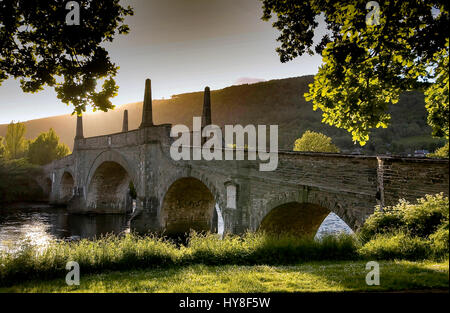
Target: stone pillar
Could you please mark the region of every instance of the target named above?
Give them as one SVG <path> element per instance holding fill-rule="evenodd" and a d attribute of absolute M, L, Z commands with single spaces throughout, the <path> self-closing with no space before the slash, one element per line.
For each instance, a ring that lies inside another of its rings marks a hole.
<path fill-rule="evenodd" d="M 209 87 L 205 87 L 204 94 L 204 100 L 202 116 L 201 123 L 201 134 L 205 126 L 212 125 L 211 118 L 211 108 L 210 93 L 210 89 Z M 201 137 L 201 143 L 202 145 L 206 142 L 208 138 L 205 137 Z"/>
<path fill-rule="evenodd" d="M 84 138 L 83 131 L 83 125 L 82 116 L 77 116 L 76 134 L 75 139 L 82 139 Z"/>
<path fill-rule="evenodd" d="M 123 125 L 122 132 L 128 132 L 128 110 L 126 110 L 124 111 L 123 120 Z"/>
<path fill-rule="evenodd" d="M 210 89 L 209 87 L 205 87 L 204 94 L 204 100 L 202 118 L 201 124 L 202 126 L 202 130 L 205 126 L 213 124 L 212 123 L 211 114 L 211 108 L 210 93 Z"/>
<path fill-rule="evenodd" d="M 153 124 L 152 113 L 152 105 L 151 84 L 151 80 L 147 79 L 145 83 L 145 90 L 143 107 L 142 116 L 142 122 L 140 126 L 140 128 L 149 127 L 155 125 Z"/>

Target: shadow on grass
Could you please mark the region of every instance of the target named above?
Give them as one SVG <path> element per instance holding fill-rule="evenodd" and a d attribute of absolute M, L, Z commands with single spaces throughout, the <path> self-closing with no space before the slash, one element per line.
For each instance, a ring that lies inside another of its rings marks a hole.
<path fill-rule="evenodd" d="M 197 292 L 207 293 L 234 292 L 371 292 L 401 291 L 443 289 L 448 287 L 448 268 L 443 264 L 384 261 L 380 261 L 380 286 L 368 286 L 365 280 L 367 273 L 364 261 L 353 261 L 321 262 L 309 262 L 297 265 L 285 266 L 269 266 L 265 265 L 243 266 L 230 265 L 218 266 L 195 265 L 172 267 L 157 269 L 105 272 L 101 274 L 81 275 L 81 286 L 67 286 L 63 277 L 57 280 L 47 281 L 31 281 L 15 287 L 0 289 L 3 292 L 169 292 L 186 293 Z"/>
<path fill-rule="evenodd" d="M 325 264 L 316 268 L 311 268 L 311 274 L 326 281 L 328 286 L 339 286 L 340 289 L 347 291 L 397 291 L 404 290 L 408 291 L 413 290 L 442 289 L 446 288 L 448 290 L 449 284 L 448 261 L 445 269 L 445 264 L 439 264 L 428 262 L 390 261 L 378 261 L 380 266 L 380 285 L 367 285 L 366 281 L 366 277 L 370 270 L 366 270 L 366 261 L 358 261 L 356 262 L 341 262 Z"/>

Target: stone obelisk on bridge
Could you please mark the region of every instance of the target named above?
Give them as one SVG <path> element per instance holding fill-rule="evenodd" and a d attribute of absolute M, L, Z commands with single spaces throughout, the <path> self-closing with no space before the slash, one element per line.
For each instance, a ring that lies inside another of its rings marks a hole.
<path fill-rule="evenodd" d="M 204 127 L 212 124 L 211 111 L 210 89 L 209 87 L 205 87 L 204 94 L 204 101 L 203 108 L 202 119 L 201 123 L 203 129 Z"/>
<path fill-rule="evenodd" d="M 152 107 L 152 100 L 151 85 L 151 81 L 150 79 L 146 79 L 145 84 L 145 90 L 143 107 L 142 116 L 142 121 L 140 127 L 141 128 L 154 126 L 153 122 Z"/>
<path fill-rule="evenodd" d="M 122 132 L 128 132 L 128 110 L 124 110 L 123 121 Z"/>
<path fill-rule="evenodd" d="M 81 115 L 77 115 L 76 133 L 75 139 L 82 139 L 84 138 L 83 131 L 83 120 Z"/>

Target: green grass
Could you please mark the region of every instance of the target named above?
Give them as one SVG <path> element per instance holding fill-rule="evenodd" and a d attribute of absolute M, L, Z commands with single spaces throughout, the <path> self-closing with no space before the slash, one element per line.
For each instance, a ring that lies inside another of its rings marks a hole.
<path fill-rule="evenodd" d="M 192 265 L 196 264 L 215 265 L 281 265 L 296 264 L 303 261 L 334 260 L 352 260 L 357 258 L 358 243 L 355 238 L 350 236 L 332 237 L 326 237 L 318 241 L 308 238 L 300 238 L 291 236 L 275 237 L 263 234 L 249 233 L 243 236 L 227 236 L 221 240 L 216 234 L 200 235 L 194 233 L 190 236 L 188 246 L 178 246 L 165 239 L 152 236 L 141 237 L 136 235 L 129 234 L 123 237 L 111 236 L 95 240 L 82 240 L 78 242 L 54 242 L 43 251 L 39 251 L 33 246 L 23 245 L 20 250 L 13 253 L 0 254 L 0 286 L 6 286 L 32 279 L 51 279 L 63 275 L 66 271 L 65 266 L 68 261 L 77 261 L 85 273 L 100 273 L 111 270 L 150 269 Z"/>
<path fill-rule="evenodd" d="M 449 261 L 439 263 L 428 261 L 420 262 L 398 261 L 380 261 L 380 286 L 368 286 L 365 282 L 365 278 L 368 272 L 365 268 L 366 261 L 344 261 L 328 262 L 309 262 L 288 266 L 270 266 L 266 265 L 244 266 L 240 265 L 208 266 L 202 264 L 143 270 L 116 271 L 84 275 L 81 267 L 81 278 L 79 286 L 66 286 L 65 281 L 65 275 L 53 280 L 45 281 L 32 281 L 6 288 L 0 288 L 0 292 L 75 292 L 112 293 L 125 292 L 129 293 L 138 292 L 196 293 L 241 292 L 325 292 L 360 291 L 385 291 L 438 290 L 443 291 L 449 287 Z"/>

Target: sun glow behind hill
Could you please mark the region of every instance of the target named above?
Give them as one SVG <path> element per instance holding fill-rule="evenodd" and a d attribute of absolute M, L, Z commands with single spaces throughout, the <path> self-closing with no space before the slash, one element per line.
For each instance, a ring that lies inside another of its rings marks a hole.
<path fill-rule="evenodd" d="M 347 132 L 321 123 L 321 111 L 312 111 L 312 104 L 305 101 L 303 94 L 309 89 L 308 85 L 313 81 L 313 75 L 253 83 L 249 81 L 245 83 L 211 91 L 212 113 L 212 122 L 221 127 L 232 124 L 248 125 L 252 124 L 279 125 L 279 149 L 292 149 L 294 141 L 302 135 L 304 131 L 309 130 L 323 133 L 333 138 L 333 142 L 344 152 L 351 152 L 356 148 Z M 392 125 L 387 129 L 381 129 L 374 131 L 370 141 L 365 147 L 367 153 L 406 152 L 423 149 L 433 151 L 444 144 L 431 137 L 431 129 L 426 123 L 426 114 L 423 93 L 411 92 L 401 96 L 398 104 L 392 107 Z M 153 100 L 153 119 L 155 124 L 183 124 L 191 127 L 193 116 L 202 116 L 203 91 L 175 95 L 169 99 Z M 113 111 L 89 113 L 84 115 L 83 122 L 85 137 L 117 133 L 122 130 L 123 112 L 128 109 L 129 131 L 138 128 L 141 122 L 142 102 L 135 102 L 118 106 Z M 72 149 L 76 125 L 76 116 L 63 115 L 27 121 L 27 138 L 33 138 L 52 127 L 64 142 Z M 0 125 L 0 136 L 5 136 L 7 124 Z"/>
<path fill-rule="evenodd" d="M 247 78 L 236 81 L 236 85 L 222 89 L 212 91 L 212 110 L 213 122 L 221 126 L 225 124 L 240 124 L 280 122 L 275 116 L 271 119 L 271 113 L 265 114 L 258 110 L 258 105 L 255 94 L 266 94 L 265 98 L 274 93 L 269 90 L 277 87 L 275 83 L 290 82 L 291 86 L 290 90 L 299 96 L 297 100 L 303 103 L 304 99 L 300 96 L 303 88 L 299 89 L 298 80 L 311 80 L 311 75 L 303 78 L 296 78 L 259 82 L 262 79 L 251 79 Z M 203 91 L 194 92 L 175 95 L 167 99 L 153 99 L 153 117 L 155 124 L 169 123 L 174 124 L 182 123 L 190 127 L 194 116 L 200 116 L 202 112 Z M 84 136 L 89 137 L 120 132 L 122 128 L 123 114 L 124 110 L 128 110 L 129 126 L 130 130 L 138 128 L 141 122 L 142 108 L 142 102 L 134 102 L 123 105 L 116 105 L 115 109 L 108 112 L 88 112 L 83 115 Z M 31 120 L 25 122 L 27 129 L 26 137 L 29 139 L 33 138 L 52 127 L 60 137 L 61 141 L 65 143 L 72 149 L 76 123 L 76 116 L 67 114 Z M 0 128 L 0 136 L 5 136 L 7 124 L 2 124 Z M 283 106 L 289 112 L 296 105 L 289 105 L 290 108 Z"/>

